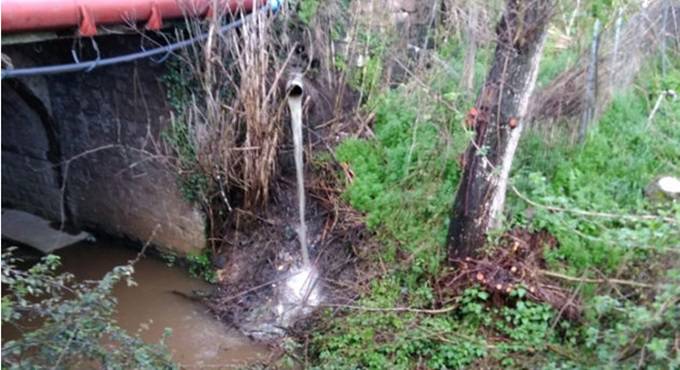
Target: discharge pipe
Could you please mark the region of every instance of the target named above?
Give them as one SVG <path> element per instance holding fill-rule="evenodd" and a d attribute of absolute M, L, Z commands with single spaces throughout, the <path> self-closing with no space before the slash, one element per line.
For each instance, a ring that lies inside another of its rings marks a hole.
<path fill-rule="evenodd" d="M 212 12 L 225 13 L 235 12 L 239 10 L 250 11 L 254 6 L 267 4 L 265 0 L 143 0 L 2 0 L 1 5 L 2 33 L 11 33 L 67 29 L 73 27 L 78 27 L 80 36 L 88 37 L 96 35 L 98 25 L 125 24 L 141 22 L 146 22 L 146 29 L 157 30 L 161 28 L 164 19 L 173 19 L 185 17 L 200 17 L 208 15 Z"/>

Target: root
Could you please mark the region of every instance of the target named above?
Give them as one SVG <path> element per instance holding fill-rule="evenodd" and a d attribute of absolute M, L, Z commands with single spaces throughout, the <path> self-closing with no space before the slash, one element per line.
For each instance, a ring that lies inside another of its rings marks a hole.
<path fill-rule="evenodd" d="M 511 298 L 516 290 L 525 289 L 527 298 L 537 302 L 547 303 L 563 314 L 567 319 L 578 320 L 581 315 L 581 304 L 577 297 L 561 286 L 552 284 L 544 270 L 545 264 L 543 253 L 545 248 L 553 248 L 556 244 L 556 239 L 544 231 L 533 234 L 525 230 L 512 230 L 503 237 L 500 243 L 489 255 L 478 258 L 470 258 L 458 259 L 451 261 L 458 268 L 439 279 L 435 285 L 441 303 L 454 297 L 467 287 L 480 286 L 492 295 L 494 302 L 500 303 Z"/>

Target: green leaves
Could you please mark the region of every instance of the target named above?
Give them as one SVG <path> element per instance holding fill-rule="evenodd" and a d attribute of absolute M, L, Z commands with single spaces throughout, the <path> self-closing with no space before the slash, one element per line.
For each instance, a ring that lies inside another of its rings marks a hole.
<path fill-rule="evenodd" d="M 320 0 L 299 0 L 299 8 L 296 14 L 304 24 L 309 25 L 314 17 L 316 15 Z"/>
<path fill-rule="evenodd" d="M 383 237 L 397 243 L 407 253 L 417 252 L 412 268 L 418 273 L 434 272 L 438 267 L 441 256 L 438 251 L 443 241 L 449 204 L 459 176 L 459 171 L 455 158 L 464 148 L 464 141 L 451 145 L 447 136 L 443 135 L 449 128 L 442 122 L 449 122 L 446 113 L 430 111 L 431 106 L 421 106 L 417 103 L 416 96 L 407 94 L 406 90 L 387 93 L 378 100 L 374 131 L 377 137 L 372 140 L 348 139 L 336 149 L 337 160 L 347 163 L 354 176 L 344 195 L 354 208 L 366 213 L 366 222 L 369 228 L 376 231 Z"/>
<path fill-rule="evenodd" d="M 658 116 L 652 130 L 646 124 L 650 107 L 645 92 L 618 96 L 603 115 L 597 127 L 592 130 L 584 146 L 572 146 L 566 139 L 548 143 L 537 135 L 530 133 L 523 139 L 516 160 L 512 180 L 521 192 L 537 203 L 567 210 L 558 212 L 540 207 L 531 206 L 509 193 L 509 209 L 516 223 L 539 229 L 547 229 L 559 239 L 560 249 L 550 252 L 549 261 L 567 263 L 576 272 L 593 266 L 606 272 L 613 271 L 629 257 L 641 258 L 646 256 L 645 250 L 666 250 L 680 244 L 680 233 L 676 226 L 658 219 L 636 220 L 629 218 L 605 218 L 569 213 L 569 210 L 629 215 L 657 213 L 658 209 L 644 198 L 643 189 L 656 175 L 678 171 L 674 164 L 680 156 L 680 131 L 675 129 L 680 112 L 678 105 L 668 105 L 664 116 Z M 680 70 L 674 70 L 662 79 L 648 71 L 642 78 L 646 86 L 664 85 L 661 81 L 671 80 L 680 76 Z M 671 206 L 665 211 L 674 214 L 678 206 Z"/>
<path fill-rule="evenodd" d="M 36 329 L 25 333 L 19 340 L 2 342 L 2 367 L 12 369 L 56 369 L 79 368 L 83 366 L 97 366 L 107 369 L 176 369 L 163 343 L 164 337 L 159 344 L 146 344 L 139 337 L 130 335 L 118 326 L 113 319 L 116 301 L 112 294 L 113 287 L 124 279 L 127 284 L 134 284 L 132 277 L 134 266 L 117 266 L 98 282 L 75 282 L 70 274 L 54 274 L 60 259 L 50 254 L 26 271 L 18 269 L 9 249 L 2 254 L 2 284 L 8 291 L 2 298 L 2 313 L 3 325 L 23 325 L 27 319 L 42 324 Z"/>
<path fill-rule="evenodd" d="M 651 352 L 657 360 L 665 359 L 668 354 L 668 350 L 670 347 L 671 340 L 668 338 L 653 338 L 648 344 L 647 342 L 646 348 L 651 351 Z"/>
<path fill-rule="evenodd" d="M 205 249 L 200 252 L 190 252 L 186 257 L 190 274 L 195 277 L 200 278 L 210 283 L 215 283 L 217 280 L 217 276 L 211 259 L 211 255 L 209 249 Z"/>
<path fill-rule="evenodd" d="M 546 305 L 530 301 L 524 288 L 515 289 L 503 308 L 494 308 L 495 301 L 483 289 L 466 289 L 458 299 L 458 309 L 443 315 L 417 315 L 412 313 L 351 311 L 330 323 L 330 329 L 315 336 L 312 348 L 323 368 L 458 368 L 479 365 L 473 361 L 484 356 L 496 367 L 568 369 L 587 368 L 636 368 L 643 352 L 642 363 L 649 368 L 680 366 L 680 356 L 671 346 L 680 327 L 678 272 L 670 268 L 661 289 L 655 292 L 604 285 L 581 284 L 576 296 L 585 307 L 583 322 L 553 321 L 557 312 Z M 549 268 L 556 268 L 577 276 L 592 274 L 650 280 L 677 258 L 680 235 L 676 225 L 654 218 L 590 217 L 583 213 L 642 214 L 680 219 L 680 204 L 659 208 L 646 202 L 642 191 L 649 180 L 662 173 L 676 173 L 680 149 L 680 132 L 677 128 L 680 105 L 663 103 L 650 129 L 646 124 L 652 92 L 680 80 L 680 70 L 674 69 L 663 78 L 653 75 L 642 76 L 643 89 L 616 97 L 582 147 L 572 146 L 564 135 L 552 142 L 530 132 L 520 145 L 513 174 L 513 184 L 532 201 L 549 207 L 534 206 L 508 192 L 508 212 L 513 225 L 547 230 L 558 239 L 558 247 L 545 253 Z M 373 255 L 390 270 L 355 304 L 375 308 L 426 307 L 437 294 L 430 284 L 440 265 L 448 210 L 460 176 L 456 157 L 464 150 L 472 134 L 459 128 L 465 112 L 450 111 L 450 105 L 470 108 L 463 95 L 448 89 L 450 78 L 424 82 L 441 96 L 446 104 L 420 99 L 418 91 L 397 88 L 375 100 L 375 137 L 369 140 L 348 139 L 335 152 L 353 174 L 344 195 L 351 205 L 366 214 L 366 222 L 383 246 Z M 579 55 L 572 49 L 543 69 L 541 78 L 548 80 Z M 410 258 L 408 266 L 397 264 L 405 254 Z"/>

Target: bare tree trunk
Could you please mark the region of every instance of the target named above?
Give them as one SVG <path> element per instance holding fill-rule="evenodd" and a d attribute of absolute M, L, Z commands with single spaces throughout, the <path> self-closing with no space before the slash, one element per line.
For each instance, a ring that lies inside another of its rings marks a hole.
<path fill-rule="evenodd" d="M 504 204 L 508 176 L 524 123 L 523 119 L 527 112 L 529 100 L 535 85 L 539 63 L 547 33 L 547 25 L 554 8 L 554 0 L 508 0 L 505 11 L 497 27 L 497 44 L 493 63 L 475 106 L 468 115 L 467 123 L 474 127 L 475 137 L 465 154 L 463 176 L 457 192 L 451 215 L 448 237 L 449 258 L 458 258 L 472 254 L 484 245 L 488 229 L 499 226 Z"/>

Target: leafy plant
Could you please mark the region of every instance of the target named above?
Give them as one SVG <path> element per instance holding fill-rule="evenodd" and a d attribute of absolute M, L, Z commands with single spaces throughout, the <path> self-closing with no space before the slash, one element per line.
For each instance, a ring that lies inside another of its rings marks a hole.
<path fill-rule="evenodd" d="M 209 250 L 206 249 L 201 252 L 190 252 L 186 257 L 188 264 L 188 269 L 191 275 L 195 277 L 200 278 L 210 283 L 215 283 L 217 280 L 217 276 L 212 261 L 211 255 Z"/>
<path fill-rule="evenodd" d="M 550 144 L 536 134 L 529 134 L 521 143 L 512 180 L 520 191 L 539 203 L 564 209 L 626 215 L 659 212 L 644 197 L 643 188 L 659 174 L 677 173 L 676 159 L 680 157 L 680 132 L 676 129 L 680 115 L 680 104 L 669 105 L 661 116 L 656 118 L 653 129 L 647 126 L 649 106 L 645 95 L 630 93 L 618 96 L 589 135 L 584 146 L 572 146 L 566 138 Z M 554 212 L 544 208 L 531 206 L 510 192 L 509 210 L 515 223 L 527 225 L 537 229 L 545 228 L 558 238 L 560 247 L 549 255 L 551 262 L 564 261 L 577 272 L 589 267 L 610 271 L 616 268 L 628 258 L 645 256 L 650 247 L 661 251 L 680 244 L 680 234 L 672 224 L 660 219 L 610 218 L 580 216 L 567 212 Z M 661 78 L 649 72 L 640 79 L 653 87 Z M 669 205 L 659 216 L 678 217 L 678 206 Z M 677 78 L 680 73 L 679 69 L 668 75 L 667 79 Z"/>
<path fill-rule="evenodd" d="M 297 15 L 304 24 L 309 25 L 316 14 L 319 6 L 319 0 L 300 0 L 298 7 Z"/>
<path fill-rule="evenodd" d="M 584 322 L 571 328 L 569 337 L 545 365 L 549 368 L 641 368 L 662 369 L 680 367 L 680 353 L 670 344 L 676 340 L 680 322 L 678 280 L 680 276 L 677 265 L 667 261 L 676 261 L 680 236 L 676 224 L 667 220 L 680 220 L 680 205 L 668 202 L 660 206 L 645 199 L 643 188 L 659 174 L 674 174 L 678 171 L 677 160 L 680 156 L 680 133 L 677 129 L 680 106 L 676 104 L 665 104 L 652 123 L 647 123 L 652 103 L 648 99 L 680 76 L 677 66 L 664 77 L 656 73 L 656 66 L 652 66 L 641 76 L 642 86 L 636 91 L 617 96 L 588 137 L 584 146 L 572 146 L 566 137 L 552 143 L 534 134 L 528 135 L 521 144 L 513 180 L 519 190 L 535 202 L 565 210 L 560 212 L 538 206 L 530 206 L 522 199 L 512 195 L 509 209 L 513 222 L 539 229 L 547 229 L 559 240 L 559 247 L 546 255 L 553 269 L 565 269 L 575 274 L 586 275 L 595 271 L 626 276 L 636 280 L 642 279 L 654 286 L 654 290 L 632 290 L 622 295 L 619 288 L 599 289 L 593 286 L 584 287 L 582 295 L 585 307 Z M 599 217 L 591 214 L 621 215 L 617 217 Z M 654 217 L 639 218 L 639 213 Z"/>
<path fill-rule="evenodd" d="M 59 256 L 49 255 L 26 271 L 16 268 L 17 261 L 12 255 L 13 247 L 4 251 L 2 255 L 2 283 L 8 293 L 2 296 L 2 316 L 3 324 L 19 326 L 28 321 L 41 323 L 38 328 L 27 332 L 19 339 L 3 341 L 2 350 L 2 367 L 9 369 L 64 369 L 91 366 L 107 369 L 176 369 L 164 344 L 168 331 L 157 344 L 147 344 L 137 336 L 132 336 L 116 324 L 113 316 L 117 300 L 112 295 L 113 286 L 124 280 L 128 285 L 135 285 L 133 278 L 134 266 L 130 265 L 116 267 L 97 282 L 75 282 L 71 273 L 56 274 L 55 271 L 59 265 Z"/>
<path fill-rule="evenodd" d="M 460 134 L 453 143 L 447 140 L 445 133 L 460 130 L 446 111 L 428 111 L 428 107 L 420 106 L 414 95 L 408 96 L 406 91 L 395 91 L 382 96 L 376 109 L 375 141 L 348 139 L 338 147 L 336 153 L 338 159 L 348 163 L 354 176 L 344 195 L 355 208 L 366 213 L 366 221 L 369 228 L 377 231 L 388 240 L 398 240 L 400 249 L 407 253 L 414 253 L 412 268 L 418 271 L 436 271 L 439 265 L 439 249 L 445 235 L 445 223 L 451 196 L 458 180 L 459 170 L 455 158 L 462 151 L 465 136 Z M 394 261 L 394 246 L 389 246 L 382 257 Z"/>
<path fill-rule="evenodd" d="M 659 288 L 654 294 L 584 283 L 578 292 L 585 309 L 583 322 L 560 321 L 561 315 L 546 304 L 530 301 L 519 288 L 500 308 L 483 289 L 468 288 L 456 299 L 457 308 L 439 315 L 393 310 L 397 307 L 430 307 L 435 292 L 431 282 L 441 270 L 447 211 L 459 179 L 458 157 L 469 141 L 471 134 L 460 128 L 465 110 L 450 109 L 472 105 L 443 78 L 421 79 L 440 100 L 420 100 L 419 92 L 406 85 L 380 95 L 369 105 L 375 113 L 372 139 L 347 139 L 337 148 L 336 157 L 346 165 L 347 187 L 344 196 L 353 207 L 365 213 L 365 221 L 382 246 L 372 257 L 386 270 L 353 305 L 360 306 L 328 321 L 323 332 L 314 333 L 309 350 L 318 368 L 460 368 L 464 367 L 577 369 L 582 368 L 634 368 L 639 362 L 650 368 L 672 368 L 680 362 L 675 342 L 679 325 L 677 269 L 669 269 L 667 277 L 657 279 L 669 261 L 676 260 L 680 234 L 668 219 L 680 219 L 679 204 L 653 205 L 644 198 L 642 188 L 658 174 L 678 173 L 677 160 L 680 156 L 680 133 L 677 129 L 680 105 L 665 103 L 652 124 L 646 124 L 654 94 L 680 78 L 676 68 L 663 77 L 655 74 L 653 69 L 640 79 L 647 88 L 617 96 L 581 147 L 572 145 L 564 135 L 551 141 L 529 132 L 520 144 L 511 181 L 525 198 L 550 208 L 533 205 L 510 191 L 507 209 L 509 225 L 547 230 L 558 239 L 558 247 L 545 253 L 550 267 L 578 276 L 623 274 L 634 279 L 643 277 Z M 574 55 L 548 54 L 541 78 L 547 80 L 569 64 Z M 457 49 L 451 48 L 454 69 L 459 61 Z M 592 217 L 587 214 L 623 215 L 620 217 Z"/>
<path fill-rule="evenodd" d="M 378 310 L 374 312 L 368 311 L 353 312 L 349 315 L 336 320 L 330 331 L 315 337 L 313 344 L 318 352 L 319 368 L 330 369 L 362 368 L 371 369 L 411 369 L 419 362 L 429 368 L 436 369 L 459 368 L 470 364 L 476 359 L 484 356 L 487 351 L 486 342 L 475 334 L 475 327 L 467 325 L 464 321 L 456 321 L 452 315 L 432 316 Z M 392 307 L 402 300 L 402 290 L 395 278 L 387 278 L 375 283 L 370 295 L 358 302 L 363 307 Z"/>
<path fill-rule="evenodd" d="M 171 59 L 168 63 L 167 71 L 162 80 L 167 91 L 167 99 L 175 114 L 168 127 L 161 133 L 161 137 L 167 142 L 177 156 L 179 169 L 178 177 L 180 190 L 185 199 L 195 204 L 199 204 L 203 200 L 210 184 L 208 175 L 199 170 L 197 155 L 196 140 L 186 121 L 186 111 L 188 102 L 191 101 L 192 92 L 197 89 L 197 82 L 192 78 L 187 66 L 182 64 L 176 59 Z"/>

